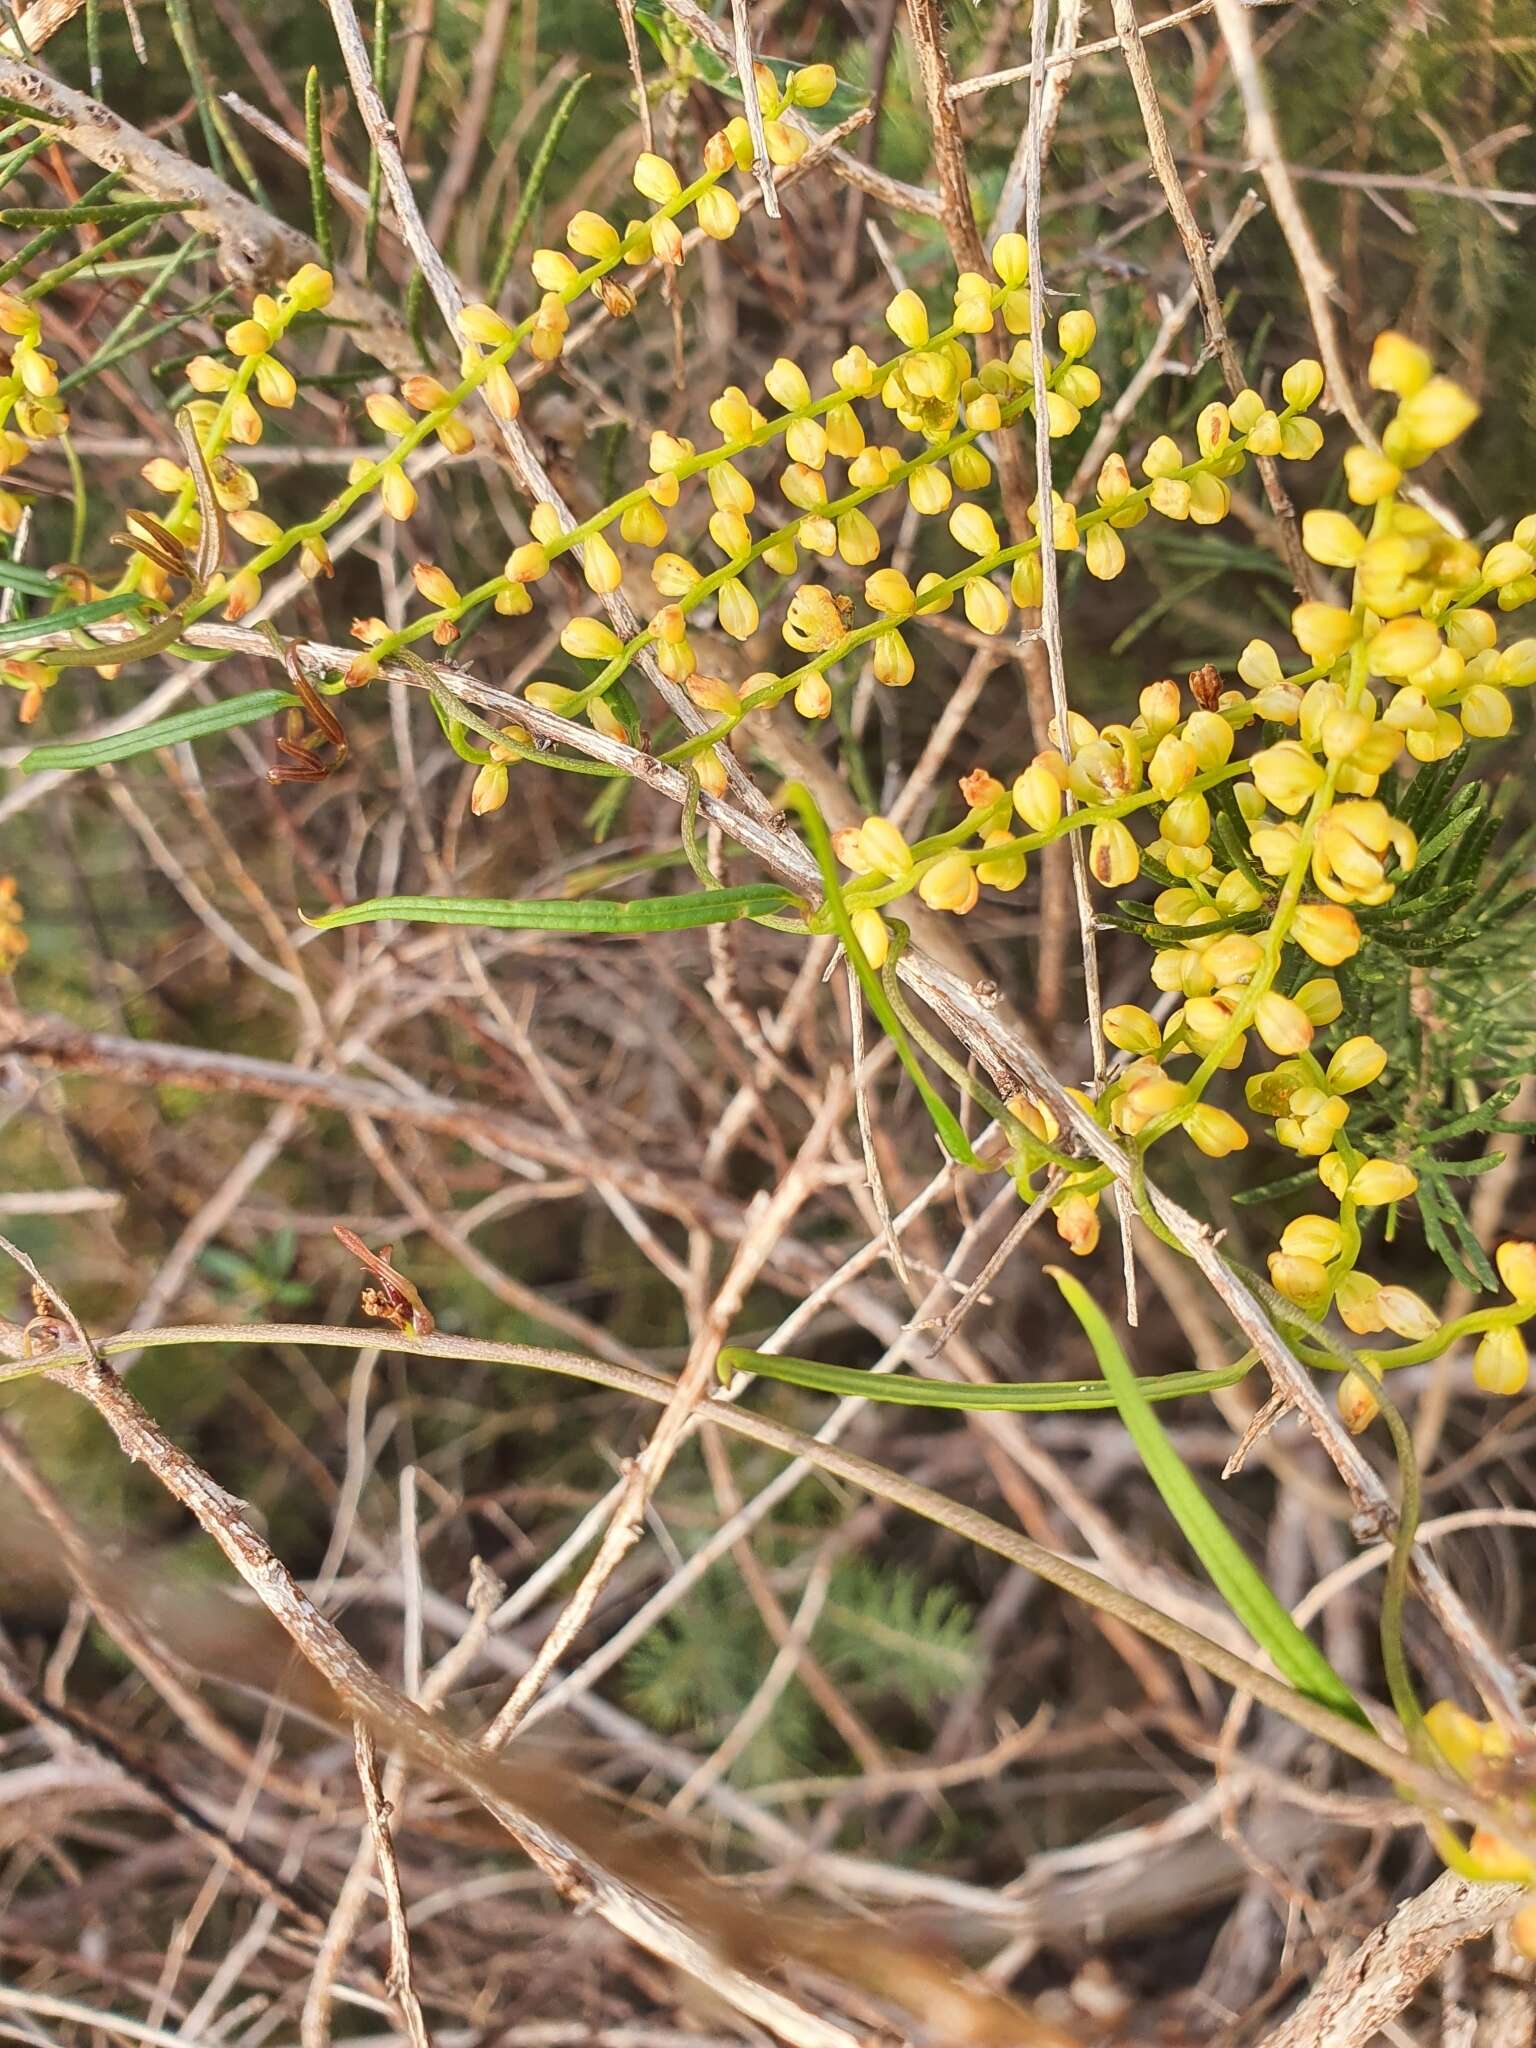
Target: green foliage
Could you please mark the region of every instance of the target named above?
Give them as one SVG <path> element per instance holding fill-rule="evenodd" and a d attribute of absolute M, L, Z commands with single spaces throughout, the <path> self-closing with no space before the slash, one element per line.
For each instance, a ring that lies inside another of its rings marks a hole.
<path fill-rule="evenodd" d="M 811 1646 L 822 1665 L 856 1703 L 896 1700 L 923 1716 L 971 1682 L 982 1669 L 973 1613 L 950 1586 L 926 1580 L 908 1567 L 859 1558 L 838 1566 Z M 668 1731 L 688 1727 L 717 1743 L 749 1704 L 772 1664 L 775 1648 L 733 1570 L 723 1566 L 710 1570 L 682 1603 L 630 1651 L 623 1665 L 623 1689 L 632 1708 L 655 1726 Z M 817 1763 L 823 1740 L 820 1716 L 800 1685 L 789 1685 L 739 1761 L 734 1775 L 747 1784 L 798 1773 Z"/>

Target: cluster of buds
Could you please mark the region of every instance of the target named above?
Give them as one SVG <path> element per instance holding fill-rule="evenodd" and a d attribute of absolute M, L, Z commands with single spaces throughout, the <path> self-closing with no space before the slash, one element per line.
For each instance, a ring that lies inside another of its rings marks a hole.
<path fill-rule="evenodd" d="M 23 909 L 17 893 L 17 885 L 14 875 L 0 875 L 0 975 L 9 975 L 28 949 L 28 938 L 23 926 Z"/>
<path fill-rule="evenodd" d="M 1495 1721 L 1480 1721 L 1450 1700 L 1435 1701 L 1424 1714 L 1424 1726 L 1448 1768 L 1488 1801 L 1519 1800 L 1529 1823 L 1536 1806 L 1530 1795 L 1532 1747 L 1528 1737 L 1515 1736 Z M 1521 1884 L 1530 1888 L 1508 1922 L 1510 1941 L 1519 1955 L 1536 1961 L 1536 1863 L 1490 1828 L 1475 1827 L 1463 1853 L 1466 1873 L 1483 1881 Z"/>
<path fill-rule="evenodd" d="M 1438 761 L 1469 738 L 1499 737 L 1510 728 L 1509 690 L 1536 682 L 1536 640 L 1499 646 L 1496 616 L 1536 596 L 1536 514 L 1482 550 L 1397 496 L 1404 471 L 1446 444 L 1476 416 L 1472 400 L 1398 335 L 1377 342 L 1370 380 L 1400 399 L 1379 451 L 1356 446 L 1344 460 L 1350 499 L 1370 509 L 1369 531 L 1341 512 L 1306 514 L 1303 544 L 1320 564 L 1354 571 L 1352 602 L 1298 604 L 1290 624 L 1305 664 L 1290 674 L 1269 642 L 1249 642 L 1231 686 L 1210 666 L 1189 677 L 1190 700 L 1171 679 L 1144 688 L 1134 718 L 1098 727 L 1075 712 L 1009 786 L 983 768 L 962 779 L 963 824 L 913 846 L 880 817 L 837 838 L 861 945 L 872 961 L 888 949 L 880 909 L 910 892 L 931 909 L 966 915 L 993 889 L 1018 888 L 1033 850 L 1075 829 L 1088 833 L 1087 870 L 1103 889 L 1122 891 L 1146 868 L 1162 884 L 1143 920 L 1164 1015 L 1130 1003 L 1105 1013 L 1104 1037 L 1124 1057 L 1091 1109 L 1105 1126 L 1143 1149 L 1176 1130 L 1210 1158 L 1248 1145 L 1248 1122 L 1206 1096 L 1216 1076 L 1259 1056 L 1242 1101 L 1281 1146 L 1312 1163 L 1338 1213 L 1296 1217 L 1268 1261 L 1274 1288 L 1313 1318 L 1335 1309 L 1354 1334 L 1390 1331 L 1413 1344 L 1433 1338 L 1439 1321 L 1418 1295 L 1358 1270 L 1362 1213 L 1410 1200 L 1419 1185 L 1411 1163 L 1361 1152 L 1348 1138 L 1352 1099 L 1383 1074 L 1387 1051 L 1359 1032 L 1319 1053 L 1313 1043 L 1342 1019 L 1344 1002 L 1334 973 L 1366 942 L 1362 916 L 1387 905 L 1419 857 L 1416 834 L 1394 805 L 1399 760 Z M 1140 488 L 1118 456 L 1101 472 L 1096 508 L 1057 510 L 1058 546 L 1088 545 L 1150 516 L 1220 518 L 1229 475 L 1253 452 L 1309 459 L 1321 437 L 1304 411 L 1321 393 L 1319 366 L 1302 361 L 1283 377 L 1279 410 L 1251 391 L 1201 414 L 1195 463 L 1165 437 L 1147 449 Z M 811 584 L 794 595 L 784 633 L 819 662 L 851 638 L 832 592 Z M 1093 1248 L 1103 1170 L 1086 1165 L 1062 1186 L 1057 1227 L 1075 1252 Z M 882 569 L 866 581 L 865 598 L 887 635 L 933 600 L 934 588 Z M 1490 1392 L 1525 1383 L 1524 1342 L 1503 1323 L 1481 1341 L 1474 1376 Z M 967 500 L 950 513 L 953 537 L 984 563 L 1005 553 L 986 510 Z M 1367 1384 L 1354 1374 L 1341 1393 L 1347 1418 L 1361 1427 L 1374 1410 Z M 892 322 L 911 344 L 925 339 L 910 307 L 896 303 Z M 1039 1104 L 1016 1109 L 1038 1138 L 1055 1140 Z M 1260 743 L 1242 756 L 1245 731 Z"/>
<path fill-rule="evenodd" d="M 227 530 L 260 552 L 284 548 L 285 530 L 258 506 L 259 488 L 254 473 L 228 455 L 228 447 L 255 447 L 265 431 L 262 410 L 288 411 L 297 399 L 297 379 L 276 352 L 298 315 L 324 310 L 334 290 L 330 271 L 308 262 L 289 278 L 280 294 L 257 293 L 249 314 L 231 325 L 224 334 L 226 356 L 197 355 L 186 365 L 186 378 L 195 395 L 184 410 L 201 452 L 202 465 Z M 202 516 L 198 483 L 185 465 L 163 456 L 150 459 L 139 473 L 150 487 L 173 501 L 156 526 L 175 541 L 189 543 L 199 535 Z M 162 547 L 139 551 L 132 570 L 137 588 L 161 602 L 169 601 L 175 564 Z M 260 571 L 247 564 L 213 586 L 228 619 L 240 619 L 260 597 Z M 301 567 L 308 577 L 330 573 L 330 563 L 323 539 L 316 535 L 301 542 Z"/>
<path fill-rule="evenodd" d="M 59 391 L 56 361 L 41 347 L 41 322 L 36 306 L 25 298 L 0 289 L 0 332 L 11 339 L 10 360 L 0 380 L 0 475 L 25 458 L 30 444 L 57 438 L 68 427 L 69 413 Z M 0 489 L 0 535 L 15 534 L 22 515 L 22 504 L 12 493 Z"/>

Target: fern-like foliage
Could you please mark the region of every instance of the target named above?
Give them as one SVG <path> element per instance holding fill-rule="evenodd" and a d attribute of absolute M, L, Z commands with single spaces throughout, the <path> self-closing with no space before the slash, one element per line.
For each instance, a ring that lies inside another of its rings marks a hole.
<path fill-rule="evenodd" d="M 895 1698 L 919 1716 L 973 1680 L 983 1667 L 972 1611 L 948 1586 L 928 1582 L 914 1569 L 858 1559 L 838 1567 L 813 1640 L 815 1655 L 843 1690 L 863 1702 Z M 687 1599 L 633 1648 L 623 1666 L 623 1687 L 631 1708 L 651 1724 L 668 1731 L 688 1727 L 717 1743 L 752 1699 L 773 1661 L 774 1647 L 733 1572 L 721 1567 L 706 1574 Z M 746 1784 L 802 1773 L 817 1763 L 821 1719 L 804 1689 L 792 1684 L 780 1693 L 773 1712 L 739 1759 L 733 1775 Z"/>
<path fill-rule="evenodd" d="M 1524 1078 L 1536 1069 L 1536 832 L 1526 832 L 1501 851 L 1498 792 L 1484 781 L 1460 783 L 1464 749 L 1380 793 L 1412 827 L 1419 840 L 1420 856 L 1386 905 L 1358 913 L 1366 944 L 1338 973 L 1347 1024 L 1335 1028 L 1334 1038 L 1366 1031 L 1389 1051 L 1381 1079 L 1357 1096 L 1349 1128 L 1352 1141 L 1363 1150 L 1404 1160 L 1419 1176 L 1417 1199 L 1427 1243 L 1453 1278 L 1476 1289 L 1496 1289 L 1498 1280 L 1467 1219 L 1458 1185 L 1494 1169 L 1504 1157 L 1494 1139 L 1536 1131 L 1536 1124 L 1506 1116 Z M 1244 1192 L 1237 1200 L 1255 1204 L 1314 1184 L 1314 1173 L 1304 1171 Z"/>

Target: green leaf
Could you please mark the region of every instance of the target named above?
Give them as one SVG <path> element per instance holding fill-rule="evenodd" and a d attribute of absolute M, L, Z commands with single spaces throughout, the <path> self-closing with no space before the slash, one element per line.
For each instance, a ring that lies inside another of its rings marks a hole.
<path fill-rule="evenodd" d="M 1106 1409 L 1118 1406 L 1115 1390 L 1106 1379 L 983 1385 L 937 1381 L 912 1374 L 884 1374 L 730 1346 L 718 1353 L 717 1370 L 725 1382 L 739 1371 L 812 1390 L 894 1404 L 947 1410 L 1056 1412 Z M 1186 1371 L 1139 1381 L 1143 1397 L 1154 1402 L 1207 1393 L 1236 1384 L 1251 1368 L 1245 1363 L 1217 1372 Z"/>
<path fill-rule="evenodd" d="M 600 899 L 580 902 L 552 899 L 520 901 L 421 897 L 377 898 L 351 905 L 306 921 L 320 931 L 376 921 L 388 921 L 622 935 L 696 928 L 724 923 L 784 909 L 795 901 L 787 890 L 773 884 L 749 884 L 679 896 L 625 901 Z"/>
<path fill-rule="evenodd" d="M 142 600 L 132 594 L 122 594 L 75 605 L 41 616 L 13 620 L 0 627 L 0 649 L 12 644 L 35 641 L 40 631 L 58 631 L 85 627 L 107 618 L 116 617 L 137 609 Z M 48 585 L 49 590 L 58 591 L 60 587 L 57 583 Z"/>
<path fill-rule="evenodd" d="M 299 703 L 297 696 L 280 690 L 269 690 L 176 714 L 126 732 L 89 740 L 48 745 L 32 750 L 21 763 L 25 772 L 33 773 L 54 770 L 75 771 L 112 763 L 160 748 L 194 740 L 258 721 Z"/>
<path fill-rule="evenodd" d="M 1108 1321 L 1078 1281 L 1058 1268 L 1047 1268 L 1088 1337 L 1133 1442 L 1158 1491 L 1229 1608 L 1283 1674 L 1304 1694 L 1361 1725 L 1370 1725 L 1346 1685 L 1320 1651 L 1298 1627 L 1230 1533 L 1165 1432 Z"/>

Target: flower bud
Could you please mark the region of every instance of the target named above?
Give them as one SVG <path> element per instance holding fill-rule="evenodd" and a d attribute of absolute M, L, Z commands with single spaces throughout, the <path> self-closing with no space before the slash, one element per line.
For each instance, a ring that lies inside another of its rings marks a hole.
<path fill-rule="evenodd" d="M 1459 437 L 1478 417 L 1481 408 L 1466 390 L 1448 377 L 1435 376 L 1403 401 L 1384 444 L 1391 441 L 1393 434 L 1405 439 L 1415 454 L 1436 452 Z M 1389 444 L 1388 453 L 1396 453 Z"/>
<path fill-rule="evenodd" d="M 1399 332 L 1386 330 L 1376 336 L 1367 372 L 1367 381 L 1373 389 L 1390 392 L 1401 398 L 1409 397 L 1424 386 L 1431 376 L 1432 362 L 1427 352 Z"/>
<path fill-rule="evenodd" d="M 606 663 L 623 653 L 622 643 L 610 627 L 596 619 L 579 617 L 569 620 L 561 631 L 559 644 L 564 652 L 579 660 Z"/>
<path fill-rule="evenodd" d="M 975 905 L 979 892 L 976 870 L 964 855 L 957 851 L 941 855 L 923 874 L 918 885 L 919 896 L 930 909 L 964 915 Z"/>
<path fill-rule="evenodd" d="M 1282 1251 L 1269 1254 L 1267 1261 L 1271 1282 L 1277 1292 L 1315 1318 L 1325 1315 L 1331 1296 L 1331 1284 L 1326 1265 L 1308 1256 Z"/>
<path fill-rule="evenodd" d="M 1162 1032 L 1156 1020 L 1147 1010 L 1133 1004 L 1115 1005 L 1103 1012 L 1102 1023 L 1104 1035 L 1109 1043 L 1121 1050 L 1142 1056 L 1154 1053 L 1162 1046 Z"/>
<path fill-rule="evenodd" d="M 1305 551 L 1315 561 L 1332 567 L 1349 568 L 1357 563 L 1366 545 L 1365 536 L 1345 514 L 1326 510 L 1308 510 L 1302 517 L 1302 538 Z"/>
<path fill-rule="evenodd" d="M 1500 1279 L 1513 1298 L 1521 1302 L 1536 1302 L 1536 1244 L 1521 1240 L 1505 1240 L 1498 1245 L 1495 1254 L 1495 1262 Z"/>
<path fill-rule="evenodd" d="M 1021 773 L 1012 786 L 1012 799 L 1015 810 L 1034 832 L 1048 832 L 1054 828 L 1061 816 L 1063 803 L 1062 784 L 1046 765 L 1037 761 Z"/>
<path fill-rule="evenodd" d="M 1129 829 L 1122 820 L 1113 819 L 1095 826 L 1090 836 L 1088 865 L 1096 880 L 1106 888 L 1121 888 L 1134 881 L 1140 870 L 1140 851 Z"/>
<path fill-rule="evenodd" d="M 1368 1381 L 1358 1373 L 1351 1371 L 1344 1375 L 1338 1388 L 1337 1401 L 1341 1419 L 1351 1435 L 1360 1435 L 1380 1411 L 1380 1402 L 1374 1389 Z"/>
<path fill-rule="evenodd" d="M 1057 337 L 1060 348 L 1067 358 L 1082 357 L 1093 347 L 1097 331 L 1096 323 L 1091 311 L 1076 309 L 1063 314 L 1058 322 Z"/>
<path fill-rule="evenodd" d="M 334 288 L 334 280 L 330 270 L 312 262 L 306 262 L 288 279 L 285 289 L 295 309 L 301 311 L 316 311 L 324 309 L 330 302 Z"/>
<path fill-rule="evenodd" d="M 390 517 L 398 522 L 408 521 L 418 505 L 418 496 L 415 486 L 401 468 L 391 468 L 385 472 L 380 485 L 381 499 Z"/>
<path fill-rule="evenodd" d="M 1260 1038 L 1271 1051 L 1282 1057 L 1294 1056 L 1310 1047 L 1314 1028 L 1300 1005 L 1271 989 L 1260 996 L 1255 1013 L 1254 1024 Z"/>
<path fill-rule="evenodd" d="M 616 552 L 601 533 L 593 533 L 584 541 L 582 563 L 583 575 L 588 587 L 598 594 L 606 594 L 617 589 L 622 581 L 622 567 Z"/>
<path fill-rule="evenodd" d="M 499 810 L 506 802 L 509 786 L 509 771 L 505 763 L 493 761 L 485 764 L 478 771 L 471 790 L 470 807 L 473 815 L 480 817 Z"/>
<path fill-rule="evenodd" d="M 1253 780 L 1267 802 L 1287 815 L 1294 815 L 1304 809 L 1323 782 L 1324 770 L 1321 764 L 1296 741 L 1284 741 L 1254 754 L 1249 765 Z"/>
<path fill-rule="evenodd" d="M 1323 390 L 1324 372 L 1321 364 L 1313 359 L 1301 359 L 1289 366 L 1282 376 L 1282 393 L 1287 406 L 1298 411 L 1303 411 L 1313 404 Z"/>
<path fill-rule="evenodd" d="M 956 506 L 950 516 L 949 525 L 952 536 L 969 552 L 979 557 L 997 553 L 1001 545 L 994 522 L 984 508 L 971 501 L 964 501 Z"/>
<path fill-rule="evenodd" d="M 731 238 L 740 222 L 740 209 L 732 194 L 721 187 L 715 186 L 702 193 L 696 203 L 696 215 L 699 227 L 710 239 L 722 241 Z"/>
<path fill-rule="evenodd" d="M 1487 551 L 1482 560 L 1482 578 L 1491 587 L 1497 589 L 1529 575 L 1536 569 L 1536 557 L 1513 541 L 1504 541 L 1496 544 Z"/>
<path fill-rule="evenodd" d="M 867 818 L 859 829 L 859 849 L 871 872 L 880 873 L 893 880 L 902 879 L 912 871 L 913 861 L 911 851 L 899 829 L 883 816 L 876 815 Z"/>
<path fill-rule="evenodd" d="M 1415 674 L 1436 660 L 1442 645 L 1438 631 L 1428 620 L 1415 616 L 1406 616 L 1390 620 L 1380 628 L 1367 647 L 1367 671 L 1375 677 L 1402 677 Z"/>
<path fill-rule="evenodd" d="M 1504 1325 L 1485 1332 L 1475 1349 L 1473 1361 L 1473 1379 L 1478 1388 L 1485 1393 L 1508 1398 L 1522 1392 L 1529 1378 L 1529 1359 L 1526 1345 L 1520 1331 L 1512 1326 Z"/>
<path fill-rule="evenodd" d="M 513 333 L 507 322 L 491 307 L 483 303 L 477 302 L 465 305 L 457 315 L 456 324 L 461 335 L 466 341 L 490 348 L 502 348 L 512 341 Z"/>
<path fill-rule="evenodd" d="M 923 348 L 929 340 L 929 322 L 922 300 L 914 290 L 907 288 L 898 293 L 885 310 L 887 324 L 906 348 L 914 350 Z"/>
<path fill-rule="evenodd" d="M 438 565 L 418 562 L 412 565 L 412 577 L 419 592 L 428 603 L 439 608 L 453 608 L 461 603 L 460 593 L 450 577 Z"/>
<path fill-rule="evenodd" d="M 666 159 L 651 152 L 642 152 L 636 161 L 632 175 L 633 183 L 642 196 L 659 205 L 664 205 L 676 198 L 681 189 L 681 182 L 675 169 Z"/>
<path fill-rule="evenodd" d="M 1347 1094 L 1371 1084 L 1381 1075 L 1387 1063 L 1387 1052 L 1374 1038 L 1362 1034 L 1349 1039 L 1339 1046 L 1330 1059 L 1326 1071 L 1328 1086 L 1336 1093 Z"/>
<path fill-rule="evenodd" d="M 890 935 L 889 930 L 877 909 L 865 907 L 853 910 L 851 917 L 853 931 L 859 947 L 870 967 L 877 971 L 883 966 L 889 951 Z"/>
<path fill-rule="evenodd" d="M 1290 935 L 1303 950 L 1321 965 L 1333 967 L 1352 957 L 1360 947 L 1360 929 L 1354 914 L 1345 906 L 1304 904 L 1296 912 Z"/>
<path fill-rule="evenodd" d="M 1380 1288 L 1376 1300 L 1377 1313 L 1388 1330 L 1410 1342 L 1421 1341 L 1433 1335 L 1440 1327 L 1440 1319 L 1424 1300 L 1412 1290 L 1398 1285 L 1385 1285 Z"/>
<path fill-rule="evenodd" d="M 1348 1191 L 1359 1206 L 1377 1206 L 1403 1201 L 1414 1193 L 1418 1185 L 1418 1178 L 1412 1170 L 1400 1162 L 1384 1159 L 1366 1160 L 1355 1172 L 1348 1185 Z"/>
<path fill-rule="evenodd" d="M 818 62 L 801 68 L 790 74 L 785 102 L 812 109 L 824 106 L 831 98 L 837 86 L 836 72 L 830 63 Z"/>
<path fill-rule="evenodd" d="M 1381 1331 L 1385 1326 L 1377 1307 L 1381 1286 L 1372 1276 L 1355 1270 L 1343 1276 L 1338 1283 L 1335 1296 L 1335 1305 L 1341 1318 L 1353 1334 L 1366 1335 Z"/>
<path fill-rule="evenodd" d="M 1189 1113 L 1182 1127 L 1191 1140 L 1202 1153 L 1213 1158 L 1221 1158 L 1248 1146 L 1248 1135 L 1242 1124 L 1226 1111 L 1208 1103 L 1198 1103 Z"/>
<path fill-rule="evenodd" d="M 1325 1265 L 1337 1258 L 1343 1246 L 1343 1231 L 1337 1221 L 1319 1214 L 1309 1213 L 1296 1218 L 1286 1225 L 1280 1240 L 1281 1250 L 1290 1255 L 1307 1258 Z"/>
<path fill-rule="evenodd" d="M 994 829 L 983 833 L 983 849 L 999 849 L 992 858 L 985 858 L 976 864 L 977 878 L 981 883 L 1005 893 L 1010 893 L 1021 886 L 1027 877 L 1028 865 L 1027 855 L 1018 845 L 1012 834 L 1005 829 Z"/>
<path fill-rule="evenodd" d="M 1351 646 L 1356 636 L 1355 622 L 1349 611 L 1317 601 L 1309 600 L 1297 606 L 1291 614 L 1291 630 L 1301 648 L 1316 663 L 1328 666 Z"/>

